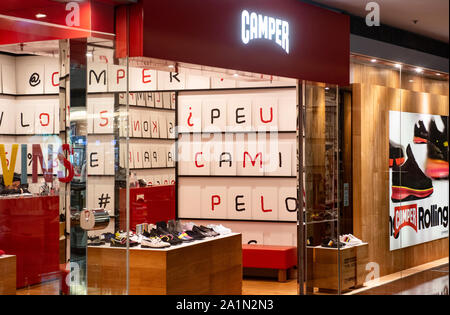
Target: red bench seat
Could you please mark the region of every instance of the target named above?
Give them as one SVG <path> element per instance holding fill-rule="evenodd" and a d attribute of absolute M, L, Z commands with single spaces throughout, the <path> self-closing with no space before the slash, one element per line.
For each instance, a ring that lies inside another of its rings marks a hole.
<path fill-rule="evenodd" d="M 287 277 L 287 270 L 297 265 L 297 249 L 293 246 L 283 246 L 244 244 L 242 245 L 243 267 L 246 268 L 257 268 L 278 269 L 278 281 L 286 281 Z"/>

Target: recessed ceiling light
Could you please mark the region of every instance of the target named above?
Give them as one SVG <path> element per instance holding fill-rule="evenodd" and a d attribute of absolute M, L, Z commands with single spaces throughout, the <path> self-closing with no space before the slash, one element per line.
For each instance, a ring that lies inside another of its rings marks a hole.
<path fill-rule="evenodd" d="M 437 76 L 441 76 L 441 73 L 436 73 Z"/>
<path fill-rule="evenodd" d="M 419 67 L 414 70 L 418 73 L 422 73 L 423 71 L 423 69 Z"/>
<path fill-rule="evenodd" d="M 88 57 L 92 57 L 93 55 L 93 53 L 91 52 L 87 52 L 86 55 Z"/>
<path fill-rule="evenodd" d="M 372 63 L 376 63 L 377 61 L 377 59 L 372 59 L 371 61 Z"/>
<path fill-rule="evenodd" d="M 34 16 L 39 19 L 47 17 L 47 15 L 42 13 L 39 13 Z"/>
<path fill-rule="evenodd" d="M 172 65 L 168 65 L 168 68 L 174 68 L 174 66 Z"/>
<path fill-rule="evenodd" d="M 410 83 L 413 83 L 415 81 L 413 80 L 409 80 Z"/>
<path fill-rule="evenodd" d="M 236 77 L 240 76 L 236 73 L 232 75 L 235 77 Z"/>
<path fill-rule="evenodd" d="M 329 87 L 325 87 L 325 90 L 329 90 L 330 88 Z"/>
<path fill-rule="evenodd" d="M 400 69 L 401 67 L 402 69 L 402 65 L 397 63 L 396 65 L 395 63 L 395 67 Z"/>

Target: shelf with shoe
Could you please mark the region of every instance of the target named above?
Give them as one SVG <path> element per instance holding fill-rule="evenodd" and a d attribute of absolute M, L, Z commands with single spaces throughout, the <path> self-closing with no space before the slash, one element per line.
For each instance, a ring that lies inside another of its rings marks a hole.
<path fill-rule="evenodd" d="M 204 239 L 160 249 L 132 247 L 129 250 L 129 294 L 133 295 L 148 294 L 176 294 L 180 295 L 191 294 L 227 294 L 240 295 L 242 291 L 242 241 L 241 234 L 231 233 L 231 234 Z M 100 246 L 89 246 L 87 250 L 87 260 L 88 280 L 87 287 L 88 293 L 105 294 L 116 294 L 121 293 L 127 282 L 127 278 L 122 269 L 127 255 L 126 247 L 111 247 L 107 245 Z M 107 277 L 106 274 L 117 274 L 116 278 Z M 206 279 L 199 283 L 198 279 Z"/>

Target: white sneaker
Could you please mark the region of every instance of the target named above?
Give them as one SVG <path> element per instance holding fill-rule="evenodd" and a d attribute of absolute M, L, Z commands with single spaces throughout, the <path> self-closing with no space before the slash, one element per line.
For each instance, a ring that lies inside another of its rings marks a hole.
<path fill-rule="evenodd" d="M 141 248 L 163 248 L 170 247 L 170 244 L 161 240 L 162 239 L 156 238 L 143 238 L 141 242 Z"/>
<path fill-rule="evenodd" d="M 356 238 L 354 235 L 350 234 L 348 234 L 340 236 L 340 241 L 348 245 L 352 246 L 359 245 L 363 243 L 360 239 Z"/>
<path fill-rule="evenodd" d="M 216 232 L 222 235 L 224 235 L 232 233 L 231 229 L 225 227 L 222 224 L 218 225 L 212 226 L 207 226 L 213 229 Z"/>

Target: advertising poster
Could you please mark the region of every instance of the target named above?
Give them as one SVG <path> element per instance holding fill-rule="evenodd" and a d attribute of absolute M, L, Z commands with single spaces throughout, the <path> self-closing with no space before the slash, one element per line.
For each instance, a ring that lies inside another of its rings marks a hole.
<path fill-rule="evenodd" d="M 390 251 L 395 250 L 447 237 L 449 232 L 448 223 L 449 191 L 448 141 L 447 137 L 448 123 L 447 116 L 421 114 L 393 111 L 389 112 L 389 188 L 390 216 L 389 220 L 390 228 Z"/>

